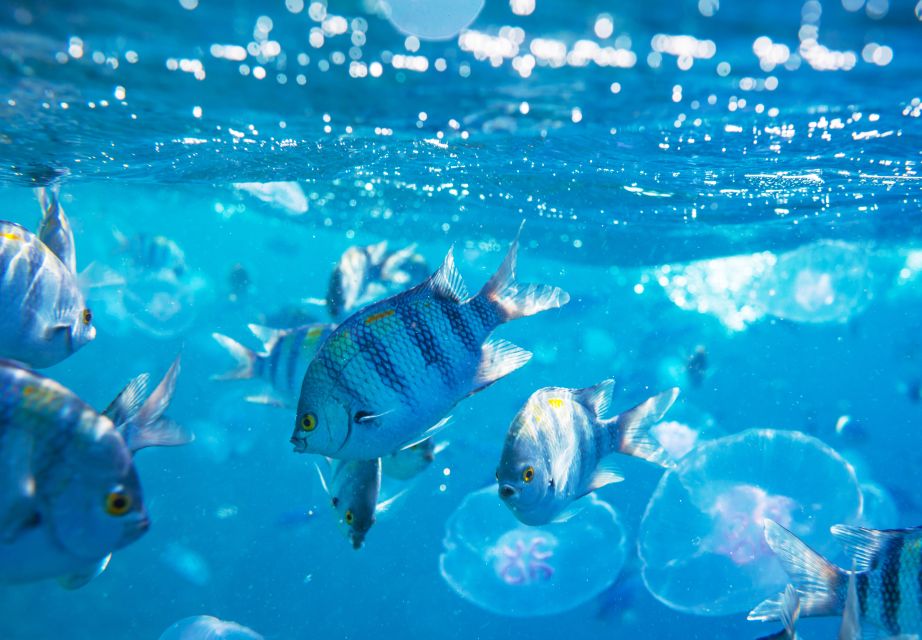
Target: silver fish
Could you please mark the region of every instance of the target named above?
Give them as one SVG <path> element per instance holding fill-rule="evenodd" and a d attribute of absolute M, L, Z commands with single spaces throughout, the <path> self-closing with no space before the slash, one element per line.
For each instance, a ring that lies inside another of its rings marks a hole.
<path fill-rule="evenodd" d="M 678 394 L 678 389 L 670 389 L 617 416 L 605 419 L 615 382 L 609 379 L 587 389 L 545 388 L 534 393 L 515 417 L 509 429 L 496 475 L 501 498 L 520 521 L 529 525 L 541 525 L 562 517 L 574 501 L 605 485 L 624 480 L 610 454 L 620 453 L 641 458 L 665 467 L 675 464 L 648 430 L 670 409 Z"/>
<path fill-rule="evenodd" d="M 494 329 L 505 322 L 562 306 L 570 297 L 557 287 L 519 283 L 514 279 L 518 237 L 500 268 L 477 295 L 469 298 L 450 251 L 441 267 L 428 280 L 410 290 L 368 306 L 344 321 L 325 341 L 309 365 L 302 384 L 292 442 L 299 453 L 318 453 L 342 459 L 370 460 L 433 435 L 435 427 L 457 402 L 479 391 L 527 363 L 532 354 L 505 341 L 489 338 Z"/>
<path fill-rule="evenodd" d="M 377 515 L 385 511 L 401 496 L 402 492 L 378 504 L 381 485 L 381 460 L 375 459 L 368 461 L 358 461 L 354 460 L 319 463 L 316 466 L 324 489 L 331 499 L 331 503 L 339 518 L 340 526 L 356 551 L 363 546 L 366 535 L 375 522 Z"/>
<path fill-rule="evenodd" d="M 334 320 L 341 319 L 361 307 L 382 297 L 410 287 L 424 280 L 430 271 L 423 257 L 415 252 L 416 244 L 388 253 L 386 240 L 373 245 L 351 247 L 344 252 L 331 275 L 326 298 L 327 309 Z"/>
<path fill-rule="evenodd" d="M 0 583 L 17 583 L 57 577 L 70 589 L 82 586 L 105 568 L 111 553 L 139 539 L 150 526 L 133 457 L 134 452 L 146 446 L 183 444 L 192 436 L 163 415 L 171 397 L 180 366 L 177 359 L 157 388 L 148 396 L 146 391 L 147 375 L 134 379 L 103 413 L 98 413 L 60 384 L 10 361 L 0 361 L 0 564 Z"/>
<path fill-rule="evenodd" d="M 40 196 L 45 214 L 40 233 L 51 245 L 17 224 L 0 221 L 0 356 L 40 368 L 54 365 L 70 356 L 95 338 L 92 311 L 87 307 L 74 267 L 73 240 L 68 222 L 53 192 L 43 191 Z"/>
<path fill-rule="evenodd" d="M 386 476 L 400 480 L 408 480 L 415 477 L 427 469 L 439 454 L 448 446 L 447 442 L 434 443 L 433 438 L 427 438 L 422 441 L 409 447 L 396 451 L 382 458 L 382 473 Z"/>
<path fill-rule="evenodd" d="M 335 326 L 330 324 L 313 324 L 287 329 L 277 329 L 251 324 L 247 327 L 263 344 L 263 351 L 256 352 L 220 333 L 213 333 L 212 337 L 237 361 L 237 367 L 212 379 L 221 380 L 263 379 L 273 386 L 273 393 L 246 397 L 248 402 L 277 406 L 294 406 L 297 400 L 300 383 L 310 361 L 325 338 L 331 333 Z"/>

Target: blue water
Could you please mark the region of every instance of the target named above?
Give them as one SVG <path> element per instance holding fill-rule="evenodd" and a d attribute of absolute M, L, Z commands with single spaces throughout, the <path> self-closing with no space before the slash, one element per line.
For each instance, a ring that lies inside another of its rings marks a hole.
<path fill-rule="evenodd" d="M 239 622 L 270 638 L 552 638 L 556 637 L 747 638 L 776 628 L 745 621 L 745 610 L 719 618 L 675 611 L 651 596 L 640 579 L 635 538 L 662 471 L 627 460 L 627 480 L 597 492 L 616 509 L 629 538 L 622 587 L 551 617 L 504 617 L 463 600 L 439 575 L 446 521 L 468 494 L 491 483 L 509 422 L 530 393 L 543 386 L 586 387 L 610 376 L 618 379 L 613 410 L 622 410 L 673 384 L 683 388 L 674 415 L 715 437 L 755 427 L 804 431 L 847 456 L 862 483 L 875 483 L 892 497 L 892 513 L 874 512 L 872 527 L 916 526 L 921 523 L 919 420 L 921 259 L 922 151 L 922 5 L 904 0 L 594 2 L 490 0 L 462 35 L 434 42 L 400 33 L 374 2 L 193 1 L 10 1 L 0 6 L 0 217 L 34 229 L 39 215 L 32 188 L 55 181 L 76 232 L 78 263 L 129 273 L 112 231 L 166 235 L 184 249 L 188 271 L 181 287 L 155 293 L 135 275 L 124 285 L 142 301 L 119 308 L 118 286 L 90 290 L 99 337 L 62 364 L 43 371 L 100 409 L 138 372 L 160 376 L 180 350 L 184 365 L 170 415 L 199 436 L 189 447 L 143 450 L 137 462 L 153 524 L 149 534 L 115 555 L 107 572 L 79 591 L 65 591 L 52 582 L 0 587 L 0 638 L 155 638 L 181 617 L 204 614 Z M 457 406 L 444 437 L 451 443 L 393 510 L 380 518 L 358 553 L 341 534 L 308 458 L 291 453 L 292 412 L 242 402 L 253 386 L 210 380 L 231 364 L 210 333 L 248 340 L 246 324 L 325 292 L 331 267 L 348 246 L 388 240 L 394 248 L 414 241 L 432 266 L 454 245 L 459 268 L 474 291 L 494 272 L 523 218 L 520 279 L 563 286 L 573 296 L 569 306 L 499 328 L 498 335 L 536 353 L 528 366 Z M 791 254 L 794 266 L 730 304 L 740 314 L 716 313 L 730 297 L 723 283 L 751 268 L 755 259 L 713 264 L 704 306 L 672 279 L 692 262 L 765 253 L 774 264 Z M 268 203 L 234 184 L 294 182 L 295 204 Z M 818 312 L 796 274 L 811 261 L 832 278 L 809 281 L 821 292 Z M 696 385 L 685 365 L 700 344 L 707 350 L 706 374 Z M 800 627 L 805 637 L 834 637 L 836 621 L 808 621 Z M 251 285 L 232 298 L 231 269 L 244 267 Z M 596 561 L 589 547 L 580 561 L 590 570 Z M 304 523 L 291 514 L 312 508 Z"/>

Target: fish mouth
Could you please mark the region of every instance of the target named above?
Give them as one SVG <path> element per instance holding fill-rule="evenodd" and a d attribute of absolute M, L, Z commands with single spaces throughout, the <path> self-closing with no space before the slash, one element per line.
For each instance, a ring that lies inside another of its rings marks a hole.
<path fill-rule="evenodd" d="M 303 453 L 307 452 L 307 442 L 296 435 L 293 435 L 289 441 L 294 445 L 293 451 L 297 453 Z"/>

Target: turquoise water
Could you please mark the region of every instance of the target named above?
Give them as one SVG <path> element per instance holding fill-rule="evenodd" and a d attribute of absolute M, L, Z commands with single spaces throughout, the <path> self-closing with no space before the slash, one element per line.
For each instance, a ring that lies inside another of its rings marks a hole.
<path fill-rule="evenodd" d="M 78 264 L 124 280 L 88 290 L 98 338 L 62 363 L 43 371 L 101 410 L 131 377 L 148 370 L 156 379 L 180 351 L 184 365 L 169 415 L 197 434 L 191 446 L 141 451 L 137 463 L 153 525 L 147 535 L 115 555 L 107 571 L 79 591 L 65 591 L 52 581 L 0 586 L 0 638 L 155 638 L 181 617 L 205 614 L 239 622 L 270 638 L 444 637 L 448 638 L 571 637 L 740 638 L 767 634 L 775 625 L 746 622 L 746 611 L 784 587 L 752 521 L 722 529 L 676 505 L 660 504 L 666 527 L 641 526 L 663 472 L 642 462 L 624 461 L 625 481 L 598 490 L 623 529 L 621 572 L 605 539 L 582 543 L 583 557 L 566 556 L 568 582 L 533 586 L 534 608 L 474 583 L 492 607 L 461 597 L 442 576 L 447 524 L 468 495 L 492 484 L 508 424 L 531 393 L 543 386 L 585 387 L 614 376 L 613 414 L 673 385 L 683 390 L 667 419 L 685 424 L 703 441 L 756 428 L 801 431 L 848 459 L 863 494 L 862 513 L 840 504 L 848 485 L 791 455 L 791 469 L 754 469 L 750 484 L 770 492 L 775 476 L 804 479 L 828 513 L 879 528 L 918 526 L 922 512 L 917 496 L 922 345 L 917 323 L 922 287 L 920 150 L 922 146 L 922 7 L 911 1 L 697 2 L 627 3 L 511 0 L 437 7 L 409 28 L 374 2 L 129 2 L 13 2 L 0 6 L 0 218 L 34 229 L 40 216 L 32 188 L 54 183 L 75 229 Z M 501 327 L 496 334 L 535 353 L 529 365 L 455 407 L 452 424 L 437 437 L 449 444 L 427 471 L 405 484 L 385 482 L 385 495 L 410 488 L 377 522 L 359 552 L 343 537 L 309 458 L 290 451 L 294 411 L 245 403 L 261 385 L 211 380 L 233 364 L 210 335 L 216 331 L 257 348 L 247 323 L 279 324 L 278 311 L 293 305 L 320 322 L 326 312 L 303 299 L 324 297 L 332 267 L 346 248 L 387 240 L 394 249 L 413 243 L 433 269 L 453 244 L 459 270 L 475 292 L 496 268 L 523 219 L 520 279 L 563 286 L 572 296 L 568 306 Z M 178 282 L 162 285 L 120 251 L 113 231 L 167 236 L 183 249 L 186 267 Z M 685 570 L 717 590 L 702 603 L 693 579 L 656 599 L 648 562 L 677 558 L 689 545 L 719 555 L 719 563 Z M 754 539 L 755 565 L 712 536 Z M 800 627 L 805 637 L 833 637 L 838 621 L 807 621 Z M 448 28 L 449 38 L 431 41 L 406 32 Z M 578 601 L 545 617 L 540 601 Z M 701 482 L 721 482 L 731 459 Z M 818 524 L 812 543 L 830 542 Z M 801 499 L 789 485 L 777 495 Z M 807 526 L 826 521 L 802 514 Z"/>

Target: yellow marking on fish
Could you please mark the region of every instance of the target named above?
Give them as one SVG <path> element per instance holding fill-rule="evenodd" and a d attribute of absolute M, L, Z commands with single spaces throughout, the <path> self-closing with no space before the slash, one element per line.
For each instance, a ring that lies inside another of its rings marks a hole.
<path fill-rule="evenodd" d="M 373 314 L 367 317 L 364 322 L 368 325 L 383 319 L 391 316 L 395 314 L 395 309 L 390 309 L 377 313 Z"/>
<path fill-rule="evenodd" d="M 0 237 L 10 240 L 15 241 L 21 241 L 24 239 L 21 235 L 11 232 L 0 232 Z"/>
<path fill-rule="evenodd" d="M 310 338 L 315 338 L 321 335 L 323 331 L 323 329 L 319 328 L 313 328 L 308 330 L 307 335 Z"/>
<path fill-rule="evenodd" d="M 552 407 L 556 409 L 562 408 L 563 404 L 563 400 L 559 398 L 551 398 L 546 402 Z"/>

